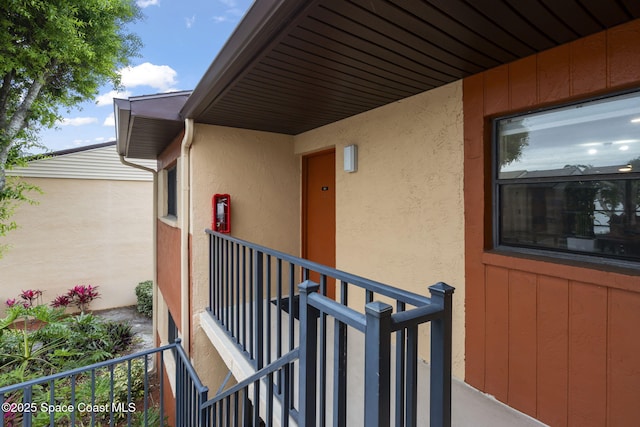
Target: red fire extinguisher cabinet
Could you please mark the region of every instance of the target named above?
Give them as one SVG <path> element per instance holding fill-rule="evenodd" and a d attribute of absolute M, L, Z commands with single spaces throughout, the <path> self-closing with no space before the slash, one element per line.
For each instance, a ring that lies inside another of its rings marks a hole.
<path fill-rule="evenodd" d="M 222 233 L 230 233 L 231 227 L 231 209 L 230 194 L 215 194 L 212 199 L 212 230 Z"/>

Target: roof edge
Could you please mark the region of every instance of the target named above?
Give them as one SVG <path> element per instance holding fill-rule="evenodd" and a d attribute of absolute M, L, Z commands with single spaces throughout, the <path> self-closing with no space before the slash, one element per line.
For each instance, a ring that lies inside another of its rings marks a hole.
<path fill-rule="evenodd" d="M 192 118 L 197 118 L 220 94 L 226 90 L 230 83 L 238 77 L 268 45 L 273 43 L 277 35 L 298 15 L 318 0 L 308 0 L 292 2 L 287 0 L 267 1 L 261 1 L 257 0 L 245 15 L 207 70 L 181 110 L 180 114 L 183 119 Z"/>

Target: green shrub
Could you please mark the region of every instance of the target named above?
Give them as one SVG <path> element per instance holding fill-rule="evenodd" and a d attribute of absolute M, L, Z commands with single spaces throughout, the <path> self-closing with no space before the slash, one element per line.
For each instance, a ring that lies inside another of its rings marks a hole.
<path fill-rule="evenodd" d="M 149 280 L 147 281 L 141 282 L 136 286 L 135 291 L 137 298 L 137 310 L 142 314 L 147 317 L 151 318 L 153 313 L 153 281 Z"/>
<path fill-rule="evenodd" d="M 104 323 L 105 331 L 111 343 L 112 351 L 115 353 L 120 353 L 128 349 L 133 344 L 134 333 L 131 324 L 126 322 L 114 321 L 108 321 Z"/>

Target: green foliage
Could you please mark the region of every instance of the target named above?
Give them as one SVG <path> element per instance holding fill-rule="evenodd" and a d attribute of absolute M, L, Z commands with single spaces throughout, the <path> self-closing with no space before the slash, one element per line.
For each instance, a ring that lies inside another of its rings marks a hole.
<path fill-rule="evenodd" d="M 135 291 L 137 298 L 137 310 L 142 314 L 150 318 L 152 317 L 153 313 L 153 281 L 149 280 L 147 281 L 141 282 L 136 286 Z"/>
<path fill-rule="evenodd" d="M 110 359 L 127 350 L 132 343 L 134 335 L 130 324 L 105 320 L 92 314 L 65 316 L 64 309 L 32 304 L 39 296 L 38 291 L 28 290 L 22 292 L 18 301 L 11 299 L 5 317 L 0 320 L 0 387 L 19 383 L 28 380 Z M 149 425 L 157 426 L 168 425 L 166 419 L 162 423 L 151 394 L 152 381 L 145 379 L 146 369 L 150 367 L 152 362 L 145 363 L 144 359 L 136 359 L 129 362 L 123 362 L 111 368 L 102 368 L 75 376 L 73 387 L 76 405 L 81 402 L 104 406 L 105 410 L 96 414 L 96 425 L 110 425 L 111 408 L 117 425 L 131 421 L 131 425 L 138 426 Z M 67 377 L 55 381 L 55 404 L 69 405 L 71 401 L 72 387 L 71 379 Z M 32 386 L 32 400 L 39 409 L 41 404 L 51 404 L 50 383 Z M 50 426 L 49 413 L 39 410 L 34 413 L 32 426 Z M 76 425 L 91 425 L 91 413 L 76 411 Z M 70 413 L 54 412 L 54 425 L 69 425 Z M 23 413 L 15 413 L 4 419 L 11 425 L 21 425 Z M 4 397 L 6 402 L 22 402 L 22 396 L 20 391 Z M 136 409 L 135 413 L 127 413 L 128 403 L 135 403 Z M 143 409 L 145 397 L 148 408 L 145 416 Z M 121 404 L 120 409 L 113 409 L 111 403 Z"/>
<path fill-rule="evenodd" d="M 123 352 L 133 344 L 134 333 L 130 324 L 116 321 L 108 321 L 104 323 L 105 332 L 111 344 L 111 350 L 116 354 Z"/>

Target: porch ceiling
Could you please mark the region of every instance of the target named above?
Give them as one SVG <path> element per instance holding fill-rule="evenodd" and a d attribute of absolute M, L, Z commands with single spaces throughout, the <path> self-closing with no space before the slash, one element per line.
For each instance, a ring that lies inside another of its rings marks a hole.
<path fill-rule="evenodd" d="M 635 0 L 366 0 L 256 0 L 179 112 L 181 118 L 193 118 L 196 122 L 295 135 L 434 88 L 448 83 L 618 25 L 640 17 L 640 2 Z M 143 154 L 162 151 L 160 146 Z"/>
<path fill-rule="evenodd" d="M 184 117 L 193 117 L 196 122 L 268 131 L 295 135 L 422 92 L 640 17 L 640 3 L 636 0 L 428 0 L 424 1 L 376 0 L 262 1 L 258 0 L 210 67 L 181 112 Z"/>

